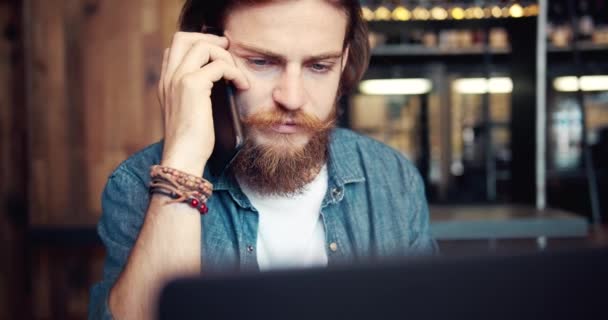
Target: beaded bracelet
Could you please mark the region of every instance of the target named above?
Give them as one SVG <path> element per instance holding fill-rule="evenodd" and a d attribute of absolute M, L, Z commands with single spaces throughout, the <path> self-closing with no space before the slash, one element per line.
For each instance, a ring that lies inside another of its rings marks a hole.
<path fill-rule="evenodd" d="M 201 214 L 207 213 L 208 209 L 206 205 L 206 201 L 212 195 L 213 186 L 210 182 L 200 177 L 188 174 L 175 169 L 158 165 L 151 166 L 150 177 L 150 193 L 156 193 L 168 196 L 173 199 L 169 203 L 183 202 L 187 203 L 192 207 L 198 209 Z"/>
<path fill-rule="evenodd" d="M 179 171 L 179 170 L 158 165 L 155 165 L 151 167 L 150 175 L 152 179 L 161 178 L 181 190 L 190 190 L 197 191 L 202 194 L 211 195 L 213 189 L 213 185 L 205 179 Z"/>
<path fill-rule="evenodd" d="M 187 203 L 192 207 L 198 210 L 201 215 L 208 213 L 208 208 L 204 200 L 195 198 L 193 196 L 182 201 L 181 202 Z M 164 195 L 173 199 L 176 200 L 180 198 L 178 194 L 159 187 L 151 187 L 149 192 L 152 194 L 159 194 Z"/>

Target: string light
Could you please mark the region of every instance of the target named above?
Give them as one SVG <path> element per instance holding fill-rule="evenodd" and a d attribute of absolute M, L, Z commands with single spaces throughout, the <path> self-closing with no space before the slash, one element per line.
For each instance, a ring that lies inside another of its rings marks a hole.
<path fill-rule="evenodd" d="M 362 14 L 363 18 L 367 21 L 371 21 L 374 20 L 374 16 L 375 16 L 373 11 L 367 7 L 363 6 L 365 7 L 362 7 Z"/>
<path fill-rule="evenodd" d="M 491 13 L 494 18 L 501 18 L 502 16 L 502 9 L 498 6 L 493 6 L 491 9 Z"/>
<path fill-rule="evenodd" d="M 426 8 L 422 7 L 416 7 L 413 11 L 413 15 L 414 19 L 419 20 L 427 20 L 429 19 L 431 15 L 429 11 Z"/>
<path fill-rule="evenodd" d="M 455 7 L 450 10 L 450 11 L 452 18 L 456 20 L 462 20 L 465 16 L 465 10 L 459 7 Z"/>
<path fill-rule="evenodd" d="M 391 16 L 391 11 L 387 8 L 383 6 L 379 6 L 375 11 L 374 16 L 375 16 L 375 20 L 390 20 Z"/>
<path fill-rule="evenodd" d="M 484 12 L 482 8 L 477 6 L 472 8 L 473 17 L 476 19 L 480 19 L 484 18 Z"/>
<path fill-rule="evenodd" d="M 523 17 L 524 13 L 523 7 L 517 3 L 514 3 L 509 9 L 509 14 L 511 17 L 518 18 Z"/>
<path fill-rule="evenodd" d="M 385 6 L 380 6 L 373 10 L 366 6 L 362 6 L 362 16 L 367 21 L 379 20 L 382 21 L 392 20 L 397 21 L 422 20 L 422 21 L 431 19 L 436 20 L 455 19 L 453 20 L 472 19 L 497 18 L 506 18 L 510 17 L 515 18 L 538 16 L 539 12 L 539 4 L 531 4 L 524 7 L 517 2 L 509 6 L 501 7 L 497 5 L 486 7 L 475 6 L 467 8 L 456 6 L 449 9 L 440 6 L 436 6 L 429 10 L 422 6 L 418 6 L 411 10 L 402 5 L 397 6 L 392 12 Z"/>
<path fill-rule="evenodd" d="M 533 4 L 526 6 L 524 9 L 524 15 L 527 17 L 534 16 L 538 16 L 539 12 L 539 8 L 538 4 Z"/>
<path fill-rule="evenodd" d="M 491 8 L 487 7 L 483 9 L 484 14 L 484 18 L 491 18 L 492 16 Z"/>
<path fill-rule="evenodd" d="M 444 20 L 448 18 L 448 14 L 447 10 L 441 7 L 435 7 L 431 9 L 431 17 L 436 20 Z"/>
<path fill-rule="evenodd" d="M 406 8 L 402 6 L 399 6 L 394 9 L 392 13 L 392 17 L 394 20 L 403 21 L 407 21 L 411 19 L 412 15 L 410 11 Z"/>
<path fill-rule="evenodd" d="M 473 8 L 468 8 L 464 11 L 465 13 L 465 19 L 472 19 L 476 18 L 474 16 Z"/>

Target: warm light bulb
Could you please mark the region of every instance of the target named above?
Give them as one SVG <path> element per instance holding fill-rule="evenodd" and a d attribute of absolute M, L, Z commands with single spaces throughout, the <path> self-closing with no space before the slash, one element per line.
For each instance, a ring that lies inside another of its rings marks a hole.
<path fill-rule="evenodd" d="M 391 11 L 387 8 L 383 6 L 379 6 L 375 11 L 375 20 L 390 20 L 391 15 Z"/>
<path fill-rule="evenodd" d="M 431 15 L 429 11 L 426 8 L 422 7 L 417 7 L 412 11 L 414 19 L 419 20 L 427 20 L 429 19 Z"/>
<path fill-rule="evenodd" d="M 502 9 L 498 6 L 493 6 L 491 9 L 491 13 L 494 18 L 501 18 L 502 16 Z"/>
<path fill-rule="evenodd" d="M 374 16 L 375 16 L 373 11 L 367 7 L 362 7 L 362 14 L 363 18 L 367 21 L 371 21 L 374 20 Z"/>
<path fill-rule="evenodd" d="M 473 8 L 467 8 L 465 11 L 465 19 L 474 19 L 474 15 Z"/>
<path fill-rule="evenodd" d="M 509 8 L 509 12 L 510 16 L 514 18 L 518 18 L 523 17 L 524 13 L 523 7 L 517 3 L 515 4 L 514 4 Z"/>
<path fill-rule="evenodd" d="M 532 4 L 527 6 L 524 8 L 524 15 L 528 17 L 533 16 L 538 16 L 539 12 L 539 6 L 536 4 Z"/>
<path fill-rule="evenodd" d="M 431 15 L 433 19 L 438 20 L 444 20 L 448 18 L 448 11 L 441 7 L 435 7 L 431 9 Z"/>
<path fill-rule="evenodd" d="M 451 9 L 451 15 L 453 19 L 458 20 L 462 20 L 465 16 L 465 10 L 459 7 L 455 7 Z"/>
<path fill-rule="evenodd" d="M 484 18 L 491 18 L 492 16 L 491 8 L 487 7 L 483 9 L 484 14 Z"/>
<path fill-rule="evenodd" d="M 393 20 L 405 21 L 410 20 L 412 15 L 410 11 L 406 8 L 402 6 L 398 6 L 393 10 L 392 15 Z"/>
<path fill-rule="evenodd" d="M 482 19 L 484 16 L 484 12 L 482 8 L 477 6 L 472 8 L 473 17 L 476 19 Z"/>

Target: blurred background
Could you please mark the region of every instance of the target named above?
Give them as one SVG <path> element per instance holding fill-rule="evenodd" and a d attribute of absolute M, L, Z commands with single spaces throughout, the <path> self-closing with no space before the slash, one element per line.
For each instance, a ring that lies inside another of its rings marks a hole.
<path fill-rule="evenodd" d="M 584 0 L 514 1 L 510 0 L 396 1 L 362 1 L 371 32 L 372 56 L 369 70 L 359 88 L 340 101 L 342 125 L 387 143 L 416 163 L 425 181 L 431 209 L 431 229 L 446 256 L 526 252 L 607 244 L 608 184 L 608 0 Z M 89 287 L 100 278 L 104 251 L 94 228 L 100 214 L 100 194 L 110 172 L 133 152 L 163 137 L 156 91 L 163 49 L 169 45 L 183 0 L 0 0 L 0 262 L 0 319 L 80 319 L 86 316 Z"/>

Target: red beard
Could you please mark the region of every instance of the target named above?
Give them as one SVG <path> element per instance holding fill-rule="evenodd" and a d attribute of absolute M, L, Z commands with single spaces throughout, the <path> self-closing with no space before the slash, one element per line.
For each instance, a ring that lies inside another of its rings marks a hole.
<path fill-rule="evenodd" d="M 302 147 L 295 146 L 291 148 L 279 147 L 273 144 L 258 144 L 249 136 L 233 162 L 231 168 L 238 179 L 262 195 L 281 195 L 285 196 L 300 193 L 303 187 L 314 179 L 321 167 L 326 162 L 330 131 L 334 126 L 336 117 L 335 111 L 324 121 L 312 115 L 307 114 L 301 111 L 293 112 L 288 112 L 281 110 L 276 111 L 254 114 L 242 120 L 249 135 L 255 130 L 266 130 L 270 127 L 284 123 L 287 118 L 291 120 L 309 135 L 308 142 Z M 276 139 L 283 139 L 277 145 L 290 144 L 290 134 L 284 134 L 276 133 Z"/>

